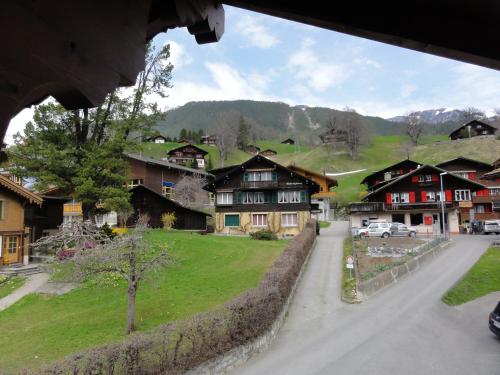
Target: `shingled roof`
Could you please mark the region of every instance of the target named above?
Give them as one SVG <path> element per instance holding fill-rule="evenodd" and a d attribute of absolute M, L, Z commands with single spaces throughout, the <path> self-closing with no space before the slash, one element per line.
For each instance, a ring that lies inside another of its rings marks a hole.
<path fill-rule="evenodd" d="M 7 189 L 30 203 L 34 204 L 41 205 L 44 199 L 39 195 L 34 193 L 20 185 L 14 182 L 7 177 L 0 175 L 0 186 L 1 186 Z"/>

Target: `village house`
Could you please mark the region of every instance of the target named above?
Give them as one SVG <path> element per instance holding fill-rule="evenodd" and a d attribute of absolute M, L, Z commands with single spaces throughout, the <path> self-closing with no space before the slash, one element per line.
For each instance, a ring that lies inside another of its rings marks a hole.
<path fill-rule="evenodd" d="M 420 166 L 420 164 L 416 162 L 409 159 L 407 159 L 387 167 L 381 170 L 375 172 L 367 176 L 362 180 L 360 184 L 366 184 L 368 192 L 378 189 L 381 185 L 381 184 L 385 184 L 399 177 L 412 171 Z"/>
<path fill-rule="evenodd" d="M 202 144 L 215 146 L 216 144 L 217 139 L 215 135 L 205 135 L 201 136 L 201 142 Z"/>
<path fill-rule="evenodd" d="M 255 145 L 250 144 L 250 145 L 245 146 L 245 152 L 256 155 L 257 154 L 261 151 L 261 148 Z"/>
<path fill-rule="evenodd" d="M 260 151 L 258 154 L 262 156 L 269 157 L 277 155 L 277 152 L 275 150 L 269 149 L 265 149 L 267 150 Z"/>
<path fill-rule="evenodd" d="M 139 185 L 143 185 L 156 192 L 170 199 L 175 199 L 175 185 L 186 175 L 190 176 L 194 175 L 209 180 L 214 176 L 202 170 L 189 168 L 176 164 L 136 154 L 127 154 L 129 165 L 129 179 L 127 184 L 127 188 L 131 189 Z"/>
<path fill-rule="evenodd" d="M 478 120 L 473 120 L 456 129 L 450 133 L 449 137 L 453 140 L 470 138 L 472 137 L 490 135 L 494 135 L 497 130 L 494 126 L 490 125 Z"/>
<path fill-rule="evenodd" d="M 132 227 L 136 222 L 140 215 L 146 214 L 149 218 L 149 226 L 153 228 L 159 228 L 163 227 L 162 216 L 164 214 L 173 213 L 175 216 L 175 222 L 173 228 L 185 230 L 207 230 L 207 217 L 211 216 L 210 214 L 183 206 L 176 202 L 143 185 L 138 185 L 130 190 L 132 194 L 131 201 L 134 213 L 128 220 L 127 225 Z"/>
<path fill-rule="evenodd" d="M 485 186 L 485 189 L 472 193 L 472 206 L 468 207 L 464 206 L 460 207 L 460 223 L 469 222 L 476 220 L 481 220 L 500 219 L 500 176 L 496 176 L 490 172 L 494 171 L 494 166 L 490 164 L 462 157 L 453 159 L 436 165 L 436 166 L 449 172 L 459 176 L 479 183 Z"/>
<path fill-rule="evenodd" d="M 283 144 L 294 145 L 295 143 L 295 141 L 293 139 L 289 138 L 288 138 L 284 140 L 280 143 Z"/>
<path fill-rule="evenodd" d="M 31 229 L 25 225 L 25 206 L 31 204 L 38 205 L 42 205 L 42 197 L 28 190 L 22 186 L 8 178 L 0 175 L 0 264 L 8 264 L 21 263 L 28 264 L 30 251 L 29 247 L 31 234 Z"/>
<path fill-rule="evenodd" d="M 162 135 L 158 135 L 151 137 L 146 140 L 149 142 L 154 142 L 152 143 L 162 144 L 166 143 L 170 141 L 167 137 L 165 137 Z"/>
<path fill-rule="evenodd" d="M 304 228 L 305 224 L 311 217 L 311 196 L 319 191 L 319 184 L 265 157 L 258 155 L 239 165 L 218 171 L 215 181 L 207 185 L 205 189 L 216 195 L 215 216 L 215 232 L 222 234 L 247 234 L 264 229 L 270 230 L 280 236 L 292 236 L 297 234 Z"/>
<path fill-rule="evenodd" d="M 336 180 L 323 174 L 305 169 L 296 165 L 288 165 L 287 168 L 313 181 L 318 184 L 320 188 L 318 193 L 313 194 L 311 197 L 311 203 L 313 207 L 312 214 L 313 217 L 318 220 L 326 221 L 330 220 L 331 201 L 335 196 L 335 192 L 332 191 L 338 184 Z"/>
<path fill-rule="evenodd" d="M 182 146 L 169 151 L 168 154 L 168 161 L 172 163 L 189 167 L 201 168 L 205 168 L 205 157 L 208 153 L 208 152 L 198 147 L 191 144 L 187 144 L 189 145 Z"/>
<path fill-rule="evenodd" d="M 350 207 L 351 217 L 351 223 L 354 228 L 368 225 L 372 220 L 380 220 L 390 222 L 398 222 L 415 227 L 419 233 L 435 234 L 442 233 L 443 229 L 448 233 L 460 233 L 460 208 L 465 207 L 472 207 L 472 193 L 486 189 L 484 185 L 447 172 L 443 169 L 429 165 L 421 165 L 409 172 L 386 182 L 382 182 L 372 187 L 371 191 L 358 203 L 351 203 Z M 441 189 L 440 178 L 442 176 L 444 196 L 441 198 Z M 443 203 L 445 213 L 443 220 L 441 213 Z"/>

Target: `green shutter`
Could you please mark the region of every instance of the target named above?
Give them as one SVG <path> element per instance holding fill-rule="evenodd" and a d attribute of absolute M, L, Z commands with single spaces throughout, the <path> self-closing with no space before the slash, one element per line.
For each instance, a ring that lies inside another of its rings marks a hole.
<path fill-rule="evenodd" d="M 249 181 L 249 174 L 245 172 L 243 176 L 243 180 L 246 182 Z"/>
<path fill-rule="evenodd" d="M 270 203 L 272 199 L 272 192 L 266 191 L 264 193 L 264 203 Z"/>
<path fill-rule="evenodd" d="M 242 204 L 242 193 L 239 191 L 238 191 L 234 194 L 236 194 L 236 203 L 238 204 Z"/>
<path fill-rule="evenodd" d="M 305 203 L 307 202 L 307 192 L 305 191 L 301 191 L 300 194 L 300 202 Z"/>
<path fill-rule="evenodd" d="M 237 215 L 225 215 L 225 227 L 235 227 L 239 226 L 239 215 L 235 214 Z"/>
<path fill-rule="evenodd" d="M 272 171 L 272 181 L 277 181 L 277 173 L 276 171 Z"/>
<path fill-rule="evenodd" d="M 271 202 L 273 203 L 277 203 L 278 201 L 278 192 L 276 191 L 272 191 L 271 193 L 270 191 L 271 197 Z"/>

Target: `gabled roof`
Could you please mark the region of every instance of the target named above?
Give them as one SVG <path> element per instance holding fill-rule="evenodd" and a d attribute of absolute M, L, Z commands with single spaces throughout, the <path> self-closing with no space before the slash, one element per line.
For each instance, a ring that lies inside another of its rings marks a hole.
<path fill-rule="evenodd" d="M 131 192 L 133 192 L 143 190 L 147 191 L 169 202 L 175 206 L 180 208 L 186 210 L 205 215 L 206 216 L 212 216 L 211 214 L 201 211 L 197 210 L 184 206 L 179 203 L 172 200 L 164 196 L 149 188 L 144 185 L 140 184 L 129 190 Z"/>
<path fill-rule="evenodd" d="M 236 165 L 231 169 L 228 168 L 227 172 L 218 174 L 215 180 L 204 187 L 205 190 L 212 191 L 219 182 L 225 179 L 227 179 L 232 175 L 237 172 L 245 170 L 247 166 L 255 161 L 262 161 L 271 165 L 276 168 L 287 172 L 292 174 L 307 184 L 315 187 L 315 190 L 319 191 L 319 184 L 299 174 L 288 168 L 277 163 L 270 159 L 260 155 L 256 155 L 243 163 Z"/>
<path fill-rule="evenodd" d="M 289 164 L 286 168 L 297 171 L 315 176 L 319 178 L 322 178 L 329 182 L 328 186 L 329 185 L 338 186 L 338 183 L 336 179 L 329 177 L 324 174 L 309 170 L 293 164 Z"/>
<path fill-rule="evenodd" d="M 289 143 L 295 143 L 295 141 L 293 140 L 294 139 L 288 138 L 286 139 L 281 142 L 282 144 Z"/>
<path fill-rule="evenodd" d="M 458 157 L 438 164 L 436 164 L 437 167 L 445 169 L 444 168 L 448 165 L 457 162 L 464 162 L 472 164 L 479 166 L 483 168 L 491 169 L 494 167 L 490 164 L 486 163 L 476 160 L 463 157 Z"/>
<path fill-rule="evenodd" d="M 208 178 L 213 178 L 214 176 L 202 170 L 185 167 L 177 164 L 144 156 L 136 154 L 129 153 L 125 155 L 128 157 L 128 158 L 149 164 L 165 167 L 170 169 L 174 169 L 186 172 L 186 173 L 202 175 Z"/>
<path fill-rule="evenodd" d="M 389 187 L 399 182 L 412 176 L 412 175 L 422 173 L 423 170 L 428 169 L 432 169 L 434 172 L 439 173 L 448 172 L 440 168 L 430 165 L 423 165 L 418 168 L 408 173 L 394 179 L 390 182 L 367 194 L 361 199 L 364 201 L 371 196 L 385 190 Z M 487 188 L 485 186 L 479 183 L 463 178 L 452 173 L 446 174 L 451 178 L 460 180 L 476 186 L 478 190 Z"/>
<path fill-rule="evenodd" d="M 489 130 L 493 130 L 493 132 L 496 132 L 497 128 L 491 125 L 478 120 L 473 120 L 466 123 L 464 124 L 454 130 L 450 133 L 449 137 L 454 137 L 452 136 L 456 133 L 458 133 L 463 129 L 464 129 L 468 126 L 476 125 L 480 125 L 491 129 Z"/>
<path fill-rule="evenodd" d="M 494 177 L 500 177 L 500 168 L 497 168 L 489 172 L 484 174 L 483 176 L 487 178 Z"/>
<path fill-rule="evenodd" d="M 160 134 L 161 135 L 150 136 L 152 137 L 147 138 L 148 141 L 152 141 L 157 139 L 160 138 L 165 139 L 163 140 L 167 141 L 167 137 L 164 136 Z"/>
<path fill-rule="evenodd" d="M 189 147 L 196 149 L 196 150 L 204 155 L 208 154 L 208 152 L 192 144 L 187 144 L 171 150 L 166 154 L 171 155 L 178 151 L 181 151 L 186 148 Z"/>
<path fill-rule="evenodd" d="M 374 176 L 379 174 L 383 174 L 386 172 L 391 171 L 399 167 L 409 163 L 413 165 L 414 167 L 418 167 L 418 166 L 423 164 L 419 163 L 418 163 L 409 159 L 405 159 L 405 160 L 399 162 L 395 164 L 389 166 L 381 170 L 374 172 L 371 174 L 365 177 L 360 183 L 361 184 L 365 184 L 369 178 L 374 177 Z"/>
<path fill-rule="evenodd" d="M 271 152 L 276 154 L 278 153 L 274 150 L 270 149 L 266 149 L 259 152 L 260 153 Z"/>
<path fill-rule="evenodd" d="M 28 202 L 34 204 L 41 205 L 44 199 L 39 195 L 32 192 L 20 185 L 14 182 L 7 177 L 0 175 L 0 186 L 10 191 L 23 199 Z"/>

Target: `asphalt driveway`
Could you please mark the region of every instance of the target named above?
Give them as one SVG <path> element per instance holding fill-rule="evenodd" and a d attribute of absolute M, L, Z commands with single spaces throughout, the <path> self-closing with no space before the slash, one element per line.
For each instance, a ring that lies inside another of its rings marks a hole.
<path fill-rule="evenodd" d="M 415 273 L 384 290 L 362 304 L 350 305 L 342 303 L 339 297 L 342 241 L 348 232 L 348 223 L 336 221 L 331 228 L 323 229 L 314 253 L 298 289 L 285 324 L 277 339 L 266 352 L 255 356 L 242 366 L 233 370 L 230 374 L 291 374 L 323 374 L 426 375 L 441 374 L 466 375 L 474 374 L 500 375 L 500 341 L 488 330 L 487 315 L 500 295 L 494 294 L 458 307 L 451 307 L 442 303 L 440 298 L 475 262 L 496 236 L 456 236 L 449 248 Z"/>

